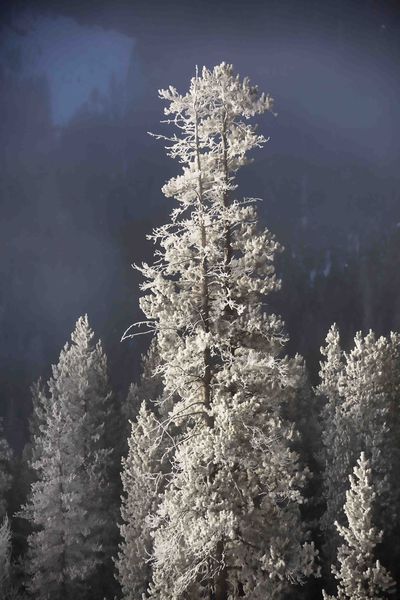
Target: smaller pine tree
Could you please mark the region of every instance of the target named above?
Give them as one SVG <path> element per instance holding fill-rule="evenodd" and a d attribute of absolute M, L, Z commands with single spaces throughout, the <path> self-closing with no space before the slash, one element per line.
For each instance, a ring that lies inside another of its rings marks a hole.
<path fill-rule="evenodd" d="M 140 408 L 136 422 L 132 422 L 132 432 L 128 441 L 129 449 L 127 458 L 123 460 L 123 468 L 122 477 L 123 491 L 121 511 L 123 523 L 120 527 L 121 537 L 120 551 L 116 562 L 119 574 L 119 579 L 125 600 L 135 600 L 146 594 L 151 578 L 151 567 L 149 563 L 153 545 L 151 533 L 151 515 L 156 512 L 160 499 L 160 495 L 164 487 L 164 474 L 168 455 L 160 424 L 153 412 L 146 408 L 144 401 Z"/>
<path fill-rule="evenodd" d="M 318 454 L 322 475 L 322 496 L 325 510 L 321 518 L 321 528 L 324 535 L 323 551 L 329 565 L 334 558 L 340 541 L 335 525 L 335 520 L 340 518 L 344 501 L 346 489 L 347 474 L 353 464 L 349 454 L 349 445 L 351 447 L 349 417 L 342 411 L 343 399 L 339 392 L 339 383 L 342 379 L 345 366 L 345 358 L 341 346 L 340 334 L 337 326 L 333 323 L 326 337 L 326 345 L 320 349 L 322 355 L 324 359 L 320 364 L 320 383 L 317 389 L 318 398 L 324 402 L 321 410 L 322 448 Z"/>
<path fill-rule="evenodd" d="M 0 526 L 0 596 L 1 600 L 24 600 L 26 597 L 19 592 L 16 583 L 16 576 L 17 568 L 16 564 L 12 562 L 12 541 L 13 535 L 11 531 L 10 522 L 7 515 Z"/>
<path fill-rule="evenodd" d="M 320 349 L 325 359 L 321 364 L 321 382 L 316 391 L 325 402 L 322 412 L 322 449 L 320 456 L 323 473 L 323 498 L 325 502 L 325 512 L 321 520 L 321 527 L 324 534 L 324 553 L 329 563 L 334 560 L 340 540 L 334 525 L 335 521 L 344 524 L 342 507 L 345 502 L 347 476 L 362 451 L 367 451 L 374 476 L 374 485 L 377 495 L 376 526 L 380 529 L 385 529 L 385 537 L 389 550 L 385 558 L 393 573 L 399 563 L 399 556 L 395 548 L 400 526 L 399 502 L 400 488 L 398 476 L 400 461 L 398 398 L 400 386 L 400 336 L 394 332 L 387 337 L 377 338 L 371 330 L 365 337 L 359 331 L 354 338 L 354 346 L 349 353 L 342 352 L 338 329 L 333 325 L 327 336 L 325 348 Z"/>
<path fill-rule="evenodd" d="M 0 597 L 5 598 L 9 588 L 10 580 L 10 571 L 11 549 L 11 532 L 9 522 L 6 516 L 0 528 Z"/>
<path fill-rule="evenodd" d="M 103 595 L 114 596 L 114 583 L 112 577 L 112 559 L 116 545 L 116 500 L 111 477 L 112 451 L 108 444 L 109 434 L 107 425 L 110 420 L 112 401 L 107 374 L 107 361 L 100 342 L 94 343 L 94 335 L 86 316 L 79 319 L 71 336 L 71 344 L 64 345 L 58 364 L 53 367 L 53 376 L 48 383 L 48 395 L 38 386 L 34 390 L 33 436 L 30 465 L 34 472 L 34 478 L 27 504 L 18 515 L 30 521 L 33 530 L 27 539 L 29 547 L 26 564 L 29 591 L 39 599 L 65 600 L 78 597 L 82 600 Z"/>
<path fill-rule="evenodd" d="M 332 567 L 332 572 L 335 576 L 337 583 L 337 596 L 331 596 L 323 592 L 324 600 L 375 600 L 386 598 L 388 592 L 393 590 L 394 582 L 387 570 L 374 557 L 375 548 L 382 541 L 383 533 L 374 526 L 372 518 L 373 506 L 376 495 L 373 489 L 370 464 L 362 452 L 354 471 L 354 474 L 349 476 L 350 488 L 346 493 L 346 501 L 344 510 L 348 523 L 348 528 L 336 523 L 337 530 L 345 542 L 338 550 L 338 556 L 339 568 Z"/>
<path fill-rule="evenodd" d="M 164 475 L 168 462 L 167 440 L 170 436 L 163 429 L 162 422 L 166 401 L 164 397 L 162 381 L 158 372 L 159 362 L 159 353 L 155 338 L 146 353 L 142 357 L 142 371 L 140 382 L 131 384 L 126 400 L 122 407 L 122 412 L 129 427 L 126 443 L 126 449 L 123 453 L 121 479 L 123 491 L 122 495 L 121 514 L 123 523 L 120 527 L 121 541 L 116 562 L 118 577 L 125 600 L 135 599 L 147 594 L 152 572 L 149 560 L 153 546 L 150 521 L 151 517 L 157 510 L 165 484 Z M 168 419 L 164 419 L 166 428 Z"/>
<path fill-rule="evenodd" d="M 11 470 L 12 452 L 8 443 L 3 434 L 3 427 L 1 419 L 0 421 L 0 519 L 2 520 L 6 516 L 7 504 L 7 497 L 11 487 L 12 479 Z"/>

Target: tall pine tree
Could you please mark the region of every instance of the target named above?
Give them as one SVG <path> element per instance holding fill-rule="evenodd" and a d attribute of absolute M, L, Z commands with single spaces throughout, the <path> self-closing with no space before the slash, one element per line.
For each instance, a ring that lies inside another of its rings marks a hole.
<path fill-rule="evenodd" d="M 301 358 L 290 359 L 281 356 L 285 340 L 281 319 L 265 311 L 264 296 L 279 288 L 273 265 L 274 256 L 280 247 L 268 230 L 259 230 L 255 200 L 235 198 L 235 174 L 248 160 L 248 153 L 266 141 L 247 120 L 272 108 L 272 99 L 234 74 L 231 66 L 224 63 L 193 78 L 188 92 L 182 96 L 172 87 L 159 93 L 167 103 L 167 122 L 176 125 L 178 134 L 157 137 L 166 140 L 169 155 L 181 162 L 183 171 L 162 188 L 166 196 L 175 198 L 179 205 L 172 211 L 171 223 L 155 230 L 152 237 L 158 244 L 156 263 L 141 268 L 146 280 L 141 305 L 151 330 L 156 331 L 166 396 L 176 398 L 164 422 L 180 431 L 172 444 L 174 455 L 168 484 L 153 524 L 154 534 L 152 597 L 162 600 L 209 598 L 220 600 L 240 598 L 277 598 L 289 582 L 300 582 L 313 571 L 314 547 L 306 543 L 300 516 L 301 490 L 306 476 L 291 445 L 295 435 L 292 425 L 283 417 L 286 405 L 294 400 L 303 375 Z"/>

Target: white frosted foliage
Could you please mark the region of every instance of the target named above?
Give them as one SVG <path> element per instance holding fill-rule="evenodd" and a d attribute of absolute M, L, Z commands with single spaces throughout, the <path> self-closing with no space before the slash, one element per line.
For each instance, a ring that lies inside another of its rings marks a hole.
<path fill-rule="evenodd" d="M 122 407 L 122 413 L 128 425 L 128 438 L 131 432 L 130 421 L 136 418 L 143 401 L 150 403 L 149 406 L 155 409 L 160 405 L 163 391 L 162 381 L 160 376 L 157 372 L 159 364 L 159 355 L 155 338 L 148 349 L 141 359 L 141 374 L 139 383 L 132 383 L 129 387 L 128 393 Z"/>
<path fill-rule="evenodd" d="M 0 598 L 6 598 L 10 585 L 11 541 L 11 532 L 8 518 L 5 517 L 0 527 Z"/>
<path fill-rule="evenodd" d="M 157 245 L 155 263 L 140 268 L 145 278 L 141 306 L 148 320 L 142 324 L 156 333 L 160 358 L 157 370 L 163 377 L 166 403 L 171 402 L 162 419 L 173 455 L 172 469 L 159 509 L 151 520 L 154 536 L 152 597 L 162 600 L 210 597 L 211 591 L 217 600 L 244 598 L 260 599 L 278 597 L 290 582 L 302 582 L 313 570 L 314 548 L 306 543 L 300 516 L 301 492 L 307 473 L 301 470 L 291 444 L 297 433 L 283 417 L 284 407 L 294 399 L 303 377 L 302 360 L 281 357 L 285 339 L 281 319 L 265 310 L 264 297 L 280 287 L 272 264 L 279 245 L 268 230 L 259 229 L 255 199 L 236 199 L 235 172 L 249 161 L 247 154 L 267 141 L 248 120 L 270 109 L 273 101 L 234 73 L 231 66 L 223 63 L 211 70 L 205 68 L 192 79 L 189 91 L 183 96 L 172 87 L 159 93 L 166 102 L 166 123 L 176 125 L 177 134 L 156 137 L 166 140 L 169 155 L 181 162 L 182 173 L 165 184 L 163 192 L 177 201 L 169 224 L 156 229 L 151 237 Z"/>
<path fill-rule="evenodd" d="M 112 504 L 112 490 L 109 479 L 111 451 L 106 445 L 106 425 L 109 414 L 110 393 L 108 384 L 106 359 L 100 343 L 94 344 L 94 336 L 86 316 L 79 319 L 71 336 L 71 344 L 66 344 L 60 355 L 59 363 L 53 367 L 53 376 L 48 383 L 48 396 L 40 392 L 35 407 L 35 421 L 31 466 L 36 476 L 26 505 L 20 515 L 31 521 L 34 531 L 28 538 L 29 549 L 27 565 L 29 577 L 28 588 L 38 599 L 69 598 L 79 594 L 83 598 L 95 584 L 94 576 L 102 570 L 111 568 L 111 543 L 116 516 Z"/>
<path fill-rule="evenodd" d="M 120 527 L 122 541 L 120 545 L 117 562 L 117 566 L 124 599 L 129 600 L 134 600 L 141 597 L 146 592 L 151 579 L 151 567 L 149 563 L 153 546 L 149 516 L 154 513 L 159 505 L 161 493 L 163 489 L 166 454 L 160 429 L 160 425 L 153 412 L 147 409 L 144 402 L 140 408 L 136 421 L 132 423 L 132 430 L 128 442 L 128 455 L 123 461 L 122 479 L 123 489 L 121 512 L 123 523 Z"/>
<path fill-rule="evenodd" d="M 0 521 L 6 516 L 7 504 L 7 494 L 11 486 L 11 468 L 12 452 L 8 443 L 3 434 L 3 427 L 0 419 Z"/>
<path fill-rule="evenodd" d="M 322 449 L 320 456 L 323 468 L 323 496 L 326 504 L 325 511 L 321 519 L 321 526 L 325 534 L 326 545 L 325 549 L 329 559 L 332 560 L 337 544 L 338 538 L 334 523 L 342 512 L 348 472 L 351 464 L 349 454 L 351 446 L 351 437 L 349 420 L 343 409 L 343 399 L 339 392 L 339 380 L 342 378 L 345 366 L 343 352 L 341 348 L 339 332 L 336 325 L 332 325 L 327 335 L 325 347 L 321 347 L 321 353 L 325 360 L 320 363 L 321 368 L 319 373 L 321 381 L 318 387 L 318 393 L 324 398 L 325 402 L 322 411 Z"/>
<path fill-rule="evenodd" d="M 363 452 L 360 457 L 354 469 L 354 474 L 349 476 L 350 488 L 346 493 L 346 502 L 344 506 L 344 512 L 348 523 L 346 527 L 335 523 L 339 533 L 344 540 L 344 544 L 338 549 L 338 568 L 332 568 L 337 584 L 337 600 L 377 600 L 390 597 L 389 593 L 393 594 L 394 588 L 394 582 L 386 569 L 374 557 L 375 547 L 382 542 L 383 532 L 375 528 L 372 517 L 376 495 L 374 490 L 371 472 L 370 463 Z M 333 600 L 336 596 L 329 596 L 324 592 L 324 600 Z"/>
<path fill-rule="evenodd" d="M 352 350 L 348 354 L 341 351 L 338 329 L 334 325 L 328 334 L 326 347 L 321 350 L 326 359 L 321 365 L 321 383 L 318 389 L 326 401 L 323 411 L 323 446 L 322 459 L 324 470 L 324 493 L 326 504 L 326 511 L 322 519 L 322 526 L 325 531 L 330 551 L 334 550 L 337 537 L 333 536 L 335 520 L 342 521 L 341 507 L 345 501 L 346 478 L 361 451 L 368 451 L 374 475 L 374 482 L 378 496 L 378 525 L 385 528 L 386 533 L 391 535 L 399 522 L 399 510 L 400 488 L 397 475 L 400 464 L 400 448 L 398 439 L 399 419 L 396 407 L 400 391 L 400 335 L 393 333 L 386 337 L 377 338 L 371 331 L 366 336 L 356 333 Z"/>

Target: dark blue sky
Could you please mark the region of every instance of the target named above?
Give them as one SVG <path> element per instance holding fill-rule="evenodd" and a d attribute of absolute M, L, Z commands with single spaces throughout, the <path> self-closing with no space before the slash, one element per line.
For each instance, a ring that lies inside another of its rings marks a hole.
<path fill-rule="evenodd" d="M 158 2 L 153 4 L 137 3 L 103 3 L 104 11 L 88 10 L 46 10 L 35 3 L 15 12 L 13 21 L 3 28 L 1 58 L 6 59 L 18 52 L 21 76 L 45 76 L 49 82 L 52 122 L 64 126 L 90 97 L 108 92 L 112 78 L 125 85 L 131 70 L 130 86 L 136 91 L 136 96 L 125 99 L 137 113 L 154 104 L 157 86 L 165 86 L 172 82 L 184 86 L 197 63 L 211 65 L 224 60 L 234 63 L 238 71 L 247 73 L 276 97 L 277 109 L 284 122 L 286 110 L 295 113 L 300 128 L 309 127 L 321 137 L 335 135 L 343 144 L 345 150 L 384 164 L 391 163 L 400 146 L 392 124 L 399 118 L 398 98 L 399 94 L 398 57 L 394 52 L 393 39 L 399 29 L 395 11 L 384 10 L 385 3 L 351 2 L 327 2 L 323 8 L 312 2 L 288 2 L 248 2 L 248 15 L 238 10 L 238 3 L 216 3 L 217 9 L 206 17 L 206 3 L 194 3 L 192 10 L 182 3 L 168 3 L 170 10 L 163 13 Z M 348 7 L 342 15 L 331 8 L 336 4 Z M 287 139 L 281 136 L 277 143 L 287 148 Z M 360 7 L 370 5 L 369 11 Z M 276 144 L 270 151 L 278 151 Z M 223 18 L 223 6 L 227 15 Z M 358 5 L 358 10 L 349 8 Z"/>
<path fill-rule="evenodd" d="M 106 344 L 117 388 L 123 389 L 137 372 L 138 347 L 119 344 L 120 334 L 138 316 L 137 301 L 138 278 L 129 265 L 149 256 L 151 247 L 143 240 L 153 224 L 165 220 L 169 204 L 160 193 L 161 185 L 178 170 L 146 131 L 158 131 L 163 108 L 156 91 L 173 83 L 184 92 L 197 64 L 211 66 L 225 60 L 275 98 L 277 117 L 268 116 L 259 126 L 272 139 L 241 178 L 243 194 L 264 197 L 263 217 L 288 248 L 310 247 L 311 266 L 316 272 L 326 270 L 326 256 L 376 227 L 384 229 L 400 222 L 399 202 L 400 50 L 399 8 L 396 2 L 295 0 L 191 2 L 131 1 L 25 2 L 2 4 L 0 47 L 2 122 L 0 126 L 1 211 L 0 378 L 3 412 L 11 420 L 25 415 L 29 406 L 27 386 L 42 373 L 46 378 L 77 318 L 85 312 Z M 334 316 L 327 310 L 326 326 Z"/>

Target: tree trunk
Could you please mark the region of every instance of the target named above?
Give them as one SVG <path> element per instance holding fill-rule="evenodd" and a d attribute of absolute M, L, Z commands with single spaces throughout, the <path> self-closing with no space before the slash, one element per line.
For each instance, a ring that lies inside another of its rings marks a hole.
<path fill-rule="evenodd" d="M 203 186 L 200 154 L 198 132 L 198 120 L 195 104 L 195 143 L 196 165 L 198 172 L 198 197 L 200 217 L 200 231 L 202 252 L 203 254 L 201 267 L 202 271 L 201 310 L 201 315 L 205 332 L 209 332 L 209 301 L 208 278 L 208 263 L 205 250 L 207 243 L 206 231 L 203 218 L 203 204 L 204 200 L 203 193 Z M 203 401 L 205 409 L 209 409 L 211 400 L 211 359 L 209 346 L 204 349 L 203 357 L 204 361 L 203 392 Z M 205 419 L 208 426 L 212 428 L 213 422 L 209 415 L 205 414 Z"/>
<path fill-rule="evenodd" d="M 225 564 L 215 577 L 215 600 L 227 600 L 228 595 L 227 582 L 227 570 Z M 222 564 L 223 556 L 223 541 L 219 541 L 217 545 L 217 561 Z"/>
<path fill-rule="evenodd" d="M 61 536 L 61 544 L 62 548 L 60 564 L 61 574 L 61 586 L 60 584 L 61 592 L 61 597 L 67 600 L 70 598 L 70 593 L 69 586 L 67 581 L 66 548 L 65 534 L 66 528 L 66 523 L 64 518 L 62 531 Z M 64 490 L 62 482 L 63 480 L 63 476 L 61 458 L 60 449 L 59 451 L 59 461 L 58 465 L 59 485 L 60 513 L 64 516 L 66 512 L 64 509 L 63 496 L 64 498 Z"/>
<path fill-rule="evenodd" d="M 223 155 L 222 162 L 224 174 L 224 182 L 227 187 L 229 183 L 228 160 L 227 151 L 226 124 L 224 116 L 222 133 L 221 135 L 223 151 Z M 229 266 L 232 258 L 232 248 L 231 231 L 230 226 L 225 223 L 224 240 L 225 238 L 225 255 L 224 259 L 226 271 L 229 272 L 230 270 Z M 229 205 L 229 192 L 226 188 L 223 195 L 223 204 L 226 209 Z"/>

